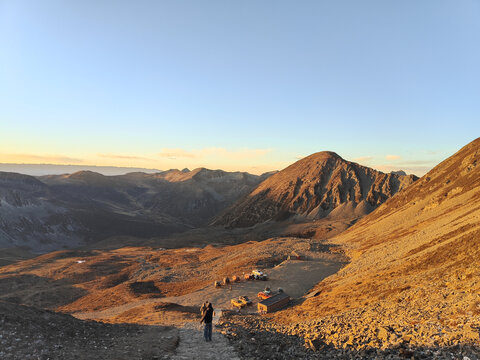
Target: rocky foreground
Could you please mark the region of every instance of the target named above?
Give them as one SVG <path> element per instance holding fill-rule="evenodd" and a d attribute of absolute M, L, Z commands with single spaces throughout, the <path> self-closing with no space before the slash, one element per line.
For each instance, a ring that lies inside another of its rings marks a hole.
<path fill-rule="evenodd" d="M 8 303 L 0 301 L 0 359 L 4 360 L 91 359 L 111 359 L 122 360 L 145 359 L 170 359 L 174 354 L 179 341 L 177 329 L 159 326 L 121 325 L 115 325 L 100 323 L 92 321 L 81 321 L 70 316 L 33 308 Z"/>
<path fill-rule="evenodd" d="M 279 325 L 266 318 L 255 315 L 245 316 L 230 313 L 223 316 L 218 325 L 219 331 L 227 337 L 243 359 L 390 359 L 447 359 L 476 360 L 480 359 L 480 346 L 478 340 L 478 331 L 472 330 L 469 325 L 459 327 L 460 331 L 472 337 L 472 341 L 467 344 L 453 341 L 448 345 L 438 340 L 444 336 L 449 339 L 450 332 L 427 325 L 417 326 L 409 326 L 379 327 L 373 317 L 370 323 L 358 321 L 361 317 L 354 313 L 346 315 L 342 318 L 338 317 L 332 317 L 313 322 L 308 322 L 291 325 Z M 426 337 L 431 339 L 431 346 L 417 344 Z"/>

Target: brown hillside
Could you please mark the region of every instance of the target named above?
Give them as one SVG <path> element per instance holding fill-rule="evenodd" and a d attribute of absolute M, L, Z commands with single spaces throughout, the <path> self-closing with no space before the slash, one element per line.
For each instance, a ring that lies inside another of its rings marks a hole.
<path fill-rule="evenodd" d="M 272 219 L 283 219 L 294 214 L 310 219 L 317 219 L 330 215 L 354 214 L 362 216 L 368 213 L 399 191 L 416 180 L 414 175 L 407 176 L 392 173 L 387 174 L 345 160 L 333 152 L 319 152 L 300 160 L 283 170 L 273 175 L 264 181 L 252 192 L 246 197 L 236 203 L 213 223 L 217 225 L 226 225 L 232 227 L 246 227 Z M 338 214 L 332 214 L 332 210 L 337 210 Z"/>
<path fill-rule="evenodd" d="M 343 245 L 351 259 L 351 263 L 335 275 L 317 285 L 318 296 L 308 299 L 299 307 L 278 316 L 279 321 L 304 321 L 303 333 L 337 345 L 347 341 L 356 346 L 396 346 L 407 341 L 413 345 L 436 346 L 449 346 L 460 343 L 474 343 L 479 341 L 480 311 L 480 182 L 480 139 L 477 139 L 440 164 L 414 184 L 400 193 L 332 241 Z M 348 339 L 341 336 L 334 337 L 329 333 L 335 324 L 336 333 L 344 332 L 352 337 Z"/>

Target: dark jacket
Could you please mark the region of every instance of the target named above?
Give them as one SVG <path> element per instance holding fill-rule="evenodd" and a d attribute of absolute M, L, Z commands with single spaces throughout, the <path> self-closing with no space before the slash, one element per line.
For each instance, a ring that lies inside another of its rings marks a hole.
<path fill-rule="evenodd" d="M 212 307 L 208 307 L 205 311 L 202 318 L 200 322 L 205 322 L 206 324 L 208 323 L 212 323 L 213 313 L 214 311 Z"/>

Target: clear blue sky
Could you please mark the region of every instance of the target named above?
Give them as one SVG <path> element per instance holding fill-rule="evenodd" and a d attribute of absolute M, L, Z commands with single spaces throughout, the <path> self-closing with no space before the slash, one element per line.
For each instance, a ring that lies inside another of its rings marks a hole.
<path fill-rule="evenodd" d="M 480 135 L 480 2 L 476 0 L 346 1 L 241 1 L 213 0 L 132 1 L 70 0 L 48 1 L 0 0 L 0 162 L 44 162 L 168 168 L 201 166 L 258 172 L 284 167 L 304 155 L 323 150 L 332 150 L 345 158 L 385 170 L 401 168 L 420 174 Z"/>

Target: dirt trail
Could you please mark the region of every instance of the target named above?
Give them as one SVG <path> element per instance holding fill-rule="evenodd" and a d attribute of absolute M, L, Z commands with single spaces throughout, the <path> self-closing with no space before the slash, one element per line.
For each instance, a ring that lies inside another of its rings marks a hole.
<path fill-rule="evenodd" d="M 227 359 L 232 360 L 239 360 L 241 359 L 225 337 L 215 330 L 215 326 L 213 328 L 212 342 L 206 342 L 203 337 L 203 325 L 196 323 L 186 323 L 179 331 L 179 341 L 176 353 L 172 358 L 172 360 L 185 360 L 189 359 L 202 360 L 223 360 Z M 218 321 L 219 317 L 221 316 L 221 311 L 217 311 L 213 320 L 214 326 Z"/>

